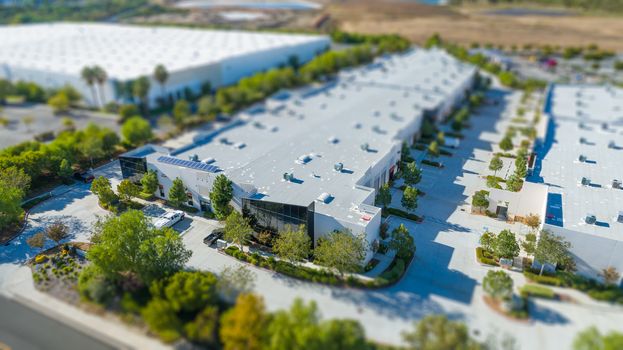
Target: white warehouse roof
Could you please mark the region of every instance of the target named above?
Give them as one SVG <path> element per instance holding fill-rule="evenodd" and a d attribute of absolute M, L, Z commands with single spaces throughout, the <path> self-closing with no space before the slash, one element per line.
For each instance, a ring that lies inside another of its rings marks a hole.
<path fill-rule="evenodd" d="M 162 64 L 171 72 L 202 66 L 258 52 L 263 52 L 309 44 L 329 45 L 329 38 L 321 36 L 247 32 L 239 31 L 207 30 L 164 27 L 152 27 L 97 23 L 53 23 L 13 26 L 0 26 L 0 77 L 8 68 L 16 67 L 68 75 L 79 75 L 84 66 L 101 65 L 111 79 L 126 80 L 145 75 L 151 75 L 156 65 Z"/>

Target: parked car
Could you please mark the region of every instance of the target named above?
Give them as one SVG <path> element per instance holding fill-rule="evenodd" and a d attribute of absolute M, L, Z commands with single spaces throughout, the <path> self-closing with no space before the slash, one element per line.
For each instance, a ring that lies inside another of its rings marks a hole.
<path fill-rule="evenodd" d="M 73 176 L 76 180 L 86 183 L 90 183 L 94 180 L 95 176 L 85 171 L 82 172 L 75 172 Z"/>
<path fill-rule="evenodd" d="M 154 225 L 158 229 L 166 227 L 171 227 L 177 223 L 183 220 L 185 216 L 184 212 L 180 211 L 174 211 L 172 212 L 167 212 L 159 217 L 155 220 Z"/>
<path fill-rule="evenodd" d="M 223 229 L 217 229 L 215 230 L 203 239 L 203 243 L 209 246 L 213 245 L 216 241 L 222 237 L 224 232 Z"/>

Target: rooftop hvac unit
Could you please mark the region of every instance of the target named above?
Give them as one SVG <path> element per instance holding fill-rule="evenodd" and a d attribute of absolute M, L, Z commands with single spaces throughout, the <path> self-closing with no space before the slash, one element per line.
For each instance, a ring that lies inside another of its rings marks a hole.
<path fill-rule="evenodd" d="M 283 174 L 283 178 L 286 182 L 287 181 L 291 182 L 294 178 L 294 174 L 293 173 L 289 173 L 287 172 Z"/>
<path fill-rule="evenodd" d="M 317 200 L 322 202 L 326 204 L 327 203 L 331 201 L 332 197 L 332 195 L 326 192 L 324 192 L 318 196 Z"/>
<path fill-rule="evenodd" d="M 335 144 L 339 142 L 338 138 L 334 136 L 333 136 L 329 138 L 328 141 L 330 143 Z"/>
<path fill-rule="evenodd" d="M 579 140 L 580 145 L 581 144 L 585 144 L 586 143 L 586 139 L 583 137 L 582 136 Z"/>
<path fill-rule="evenodd" d="M 617 179 L 614 179 L 612 182 L 612 188 L 615 189 L 622 189 L 623 187 L 623 185 L 621 181 Z"/>
<path fill-rule="evenodd" d="M 581 162 L 585 162 L 587 159 L 588 158 L 584 155 L 579 155 L 578 160 Z"/>
<path fill-rule="evenodd" d="M 192 154 L 194 155 L 189 156 L 189 160 L 196 162 L 200 161 L 199 160 L 199 158 L 197 154 Z"/>
<path fill-rule="evenodd" d="M 343 170 L 343 163 L 339 162 L 334 164 L 334 170 L 338 172 L 342 172 Z"/>
<path fill-rule="evenodd" d="M 602 130 L 609 130 L 609 126 L 608 123 L 602 123 L 601 128 L 602 126 Z"/>
<path fill-rule="evenodd" d="M 585 217 L 585 222 L 588 224 L 595 224 L 597 220 L 595 215 L 589 214 Z"/>
<path fill-rule="evenodd" d="M 207 164 L 211 164 L 215 162 L 215 159 L 211 157 L 207 158 L 202 161 Z"/>
<path fill-rule="evenodd" d="M 364 143 L 360 146 L 361 150 L 366 151 L 370 150 L 369 149 L 369 145 L 368 143 Z"/>
<path fill-rule="evenodd" d="M 608 144 L 608 148 L 612 149 L 616 148 L 616 143 L 614 141 L 610 141 Z"/>
<path fill-rule="evenodd" d="M 581 183 L 583 186 L 587 186 L 591 184 L 591 182 L 589 178 L 583 177 L 581 179 Z"/>
<path fill-rule="evenodd" d="M 620 211 L 617 218 L 617 222 L 622 223 L 623 223 L 623 211 Z"/>

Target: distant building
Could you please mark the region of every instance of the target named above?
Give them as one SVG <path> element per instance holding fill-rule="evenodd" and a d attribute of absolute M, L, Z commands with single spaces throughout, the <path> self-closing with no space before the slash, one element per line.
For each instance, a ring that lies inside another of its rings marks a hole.
<path fill-rule="evenodd" d="M 480 54 L 484 56 L 490 62 L 498 65 L 504 70 L 508 70 L 512 68 L 513 64 L 512 60 L 506 55 L 501 51 L 493 49 L 479 48 L 475 49 L 468 50 L 470 55 Z"/>
<path fill-rule="evenodd" d="M 547 136 L 540 141 L 536 149 L 538 156 L 534 171 L 528 180 L 549 185 L 545 228 L 571 242 L 571 251 L 576 261 L 579 273 L 596 279 L 603 269 L 611 266 L 623 273 L 623 93 L 623 89 L 606 86 L 580 85 L 553 85 L 548 89 L 544 107 L 544 115 L 548 120 Z"/>
<path fill-rule="evenodd" d="M 199 93 L 203 84 L 208 83 L 213 87 L 233 84 L 243 77 L 288 63 L 291 57 L 297 57 L 299 62 L 304 63 L 329 47 L 331 41 L 325 36 L 284 34 L 137 26 L 97 23 L 52 23 L 0 27 L 0 77 L 14 81 L 20 80 L 33 81 L 45 87 L 54 88 L 69 84 L 77 88 L 88 105 L 96 106 L 111 102 L 129 102 L 133 97 L 126 93 L 128 84 L 142 76 L 150 77 L 151 87 L 148 98 L 153 106 L 163 95 L 163 90 L 153 77 L 154 68 L 160 64 L 164 65 L 170 75 L 163 89 L 166 100 L 184 98 L 186 92 Z M 100 65 L 106 72 L 108 77 L 104 84 L 94 87 L 103 91 L 94 97 L 91 89 L 81 77 L 81 70 L 86 66 Z"/>
<path fill-rule="evenodd" d="M 251 218 L 257 228 L 277 233 L 289 225 L 305 225 L 314 244 L 322 236 L 335 230 L 349 229 L 353 234 L 363 234 L 370 244 L 377 240 L 381 221 L 381 209 L 374 206 L 376 190 L 391 179 L 398 169 L 402 142 L 411 143 L 418 136 L 423 119 L 441 120 L 462 103 L 473 84 L 476 71 L 473 67 L 456 60 L 443 51 L 414 50 L 409 53 L 384 57 L 365 67 L 344 71 L 333 81 L 293 91 L 283 91 L 241 113 L 228 125 L 216 131 L 198 136 L 193 143 L 179 149 L 171 150 L 149 145 L 120 156 L 123 177 L 137 179 L 149 168 L 157 171 L 161 189 L 155 193 L 158 197 L 167 198 L 172 181 L 179 176 L 185 184 L 188 192 L 188 204 L 205 210 L 210 207 L 209 195 L 216 175 L 225 174 L 234 184 L 233 206 Z M 366 261 L 373 256 L 369 251 Z"/>

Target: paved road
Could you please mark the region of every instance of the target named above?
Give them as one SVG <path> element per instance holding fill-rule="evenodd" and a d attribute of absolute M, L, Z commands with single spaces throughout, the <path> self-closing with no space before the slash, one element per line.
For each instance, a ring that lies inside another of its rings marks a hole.
<path fill-rule="evenodd" d="M 0 349 L 7 345 L 9 349 L 29 350 L 34 349 L 75 349 L 104 350 L 119 348 L 119 344 L 113 341 L 105 341 L 90 336 L 63 323 L 0 295 Z"/>

